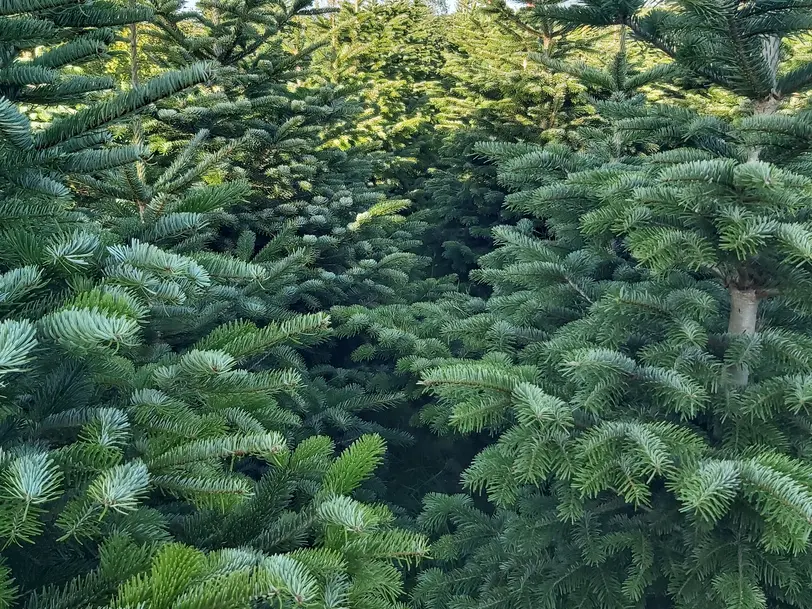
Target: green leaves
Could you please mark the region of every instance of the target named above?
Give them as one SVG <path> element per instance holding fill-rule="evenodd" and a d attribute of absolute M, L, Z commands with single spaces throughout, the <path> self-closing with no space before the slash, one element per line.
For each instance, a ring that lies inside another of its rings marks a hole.
<path fill-rule="evenodd" d="M 40 520 L 46 504 L 58 498 L 61 490 L 62 476 L 53 459 L 45 451 L 21 456 L 8 460 L 7 456 L 0 472 L 0 538 L 5 539 L 5 546 L 24 542 L 31 543 L 42 531 L 45 525 Z"/>
<path fill-rule="evenodd" d="M 5 320 L 0 325 L 0 379 L 3 375 L 24 371 L 26 365 L 32 360 L 32 352 L 37 344 L 34 332 L 34 325 L 28 321 Z"/>
<path fill-rule="evenodd" d="M 195 462 L 232 457 L 256 456 L 274 462 L 278 460 L 280 455 L 288 450 L 284 437 L 277 433 L 268 433 L 260 435 L 232 436 L 228 437 L 199 440 L 177 446 L 164 453 L 151 458 L 147 463 L 151 466 L 157 468 L 183 465 Z"/>
<path fill-rule="evenodd" d="M 22 590 L 27 606 L 167 609 L 261 606 L 396 609 L 406 600 L 402 569 L 430 555 L 427 539 L 413 529 L 398 500 L 414 501 L 427 488 L 457 487 L 486 492 L 491 508 L 468 496 L 430 495 L 417 525 L 434 536 L 435 569 L 421 575 L 414 601 L 422 609 L 696 607 L 804 607 L 807 602 L 812 498 L 808 440 L 812 353 L 810 316 L 809 133 L 804 120 L 729 118 L 738 112 L 698 113 L 693 91 L 676 105 L 647 103 L 641 91 L 668 97 L 683 79 L 697 76 L 750 98 L 740 111 L 774 111 L 783 88 L 798 89 L 807 81 L 805 68 L 774 70 L 783 49 L 776 37 L 801 29 L 804 6 L 778 0 L 738 6 L 707 0 L 643 9 L 639 1 L 588 0 L 572 6 L 497 11 L 523 33 L 496 39 L 512 46 L 465 57 L 496 73 L 465 80 L 443 73 L 460 101 L 419 116 L 406 106 L 433 99 L 423 79 L 436 77 L 437 46 L 415 49 L 412 39 L 435 41 L 397 13 L 426 9 L 385 4 L 341 13 L 362 31 L 393 36 L 352 53 L 395 69 L 398 82 L 375 76 L 376 109 L 357 130 L 351 107 L 329 83 L 368 78 L 343 68 L 340 46 L 325 46 L 331 72 L 310 56 L 312 22 L 285 30 L 305 4 L 255 3 L 244 6 L 206 0 L 192 13 L 172 2 L 159 6 L 146 55 L 183 68 L 95 103 L 85 94 L 112 84 L 94 64 L 72 79 L 63 68 L 92 60 L 115 38 L 95 25 L 123 25 L 146 13 L 105 3 L 69 5 L 49 0 L 0 1 L 1 26 L 0 39 L 11 52 L 1 71 L 0 142 L 0 376 L 0 535 L 9 545 L 9 574 L 0 567 L 0 605 Z M 639 71 L 619 52 L 604 71 L 548 58 L 566 57 L 569 16 L 653 43 L 674 62 Z M 414 440 L 400 428 L 413 421 L 458 437 L 436 441 L 422 431 L 417 449 L 395 450 L 377 478 L 389 444 Z M 398 159 L 363 156 L 352 146 L 359 134 L 402 149 Z M 538 27 L 548 67 L 574 75 L 551 74 L 523 62 Z M 426 124 L 452 128 L 461 141 L 432 152 Z M 745 291 L 757 316 L 746 328 L 727 323 Z M 404 186 L 421 207 L 406 216 L 405 201 L 380 190 Z M 448 263 L 436 265 L 418 234 L 432 234 Z M 489 42 L 457 33 L 448 55 Z M 470 157 L 472 139 L 500 134 L 518 144 L 485 143 Z M 121 119 L 159 103 L 131 134 Z M 461 271 L 465 290 L 440 277 L 444 267 Z M 423 155 L 436 153 L 450 160 L 431 173 Z M 187 97 L 165 104 L 165 97 L 194 87 Z M 527 213 L 511 227 L 490 227 Z M 748 371 L 733 384 L 731 367 Z M 598 97 L 586 112 L 585 90 Z M 66 108 L 47 117 L 56 99 Z"/>
<path fill-rule="evenodd" d="M 44 254 L 47 262 L 65 272 L 80 271 L 92 264 L 97 253 L 100 245 L 98 236 L 91 233 L 78 231 L 71 235 L 66 235 L 59 239 L 55 239 L 45 247 Z"/>
<path fill-rule="evenodd" d="M 347 227 L 351 230 L 358 230 L 365 224 L 373 221 L 377 218 L 389 218 L 395 220 L 402 218 L 395 214 L 409 207 L 410 202 L 406 200 L 382 201 L 374 205 L 367 210 L 358 214 L 353 222 Z"/>
<path fill-rule="evenodd" d="M 767 244 L 767 240 L 775 233 L 778 227 L 776 222 L 769 219 L 756 217 L 752 214 L 740 208 L 736 208 L 722 213 L 718 222 L 720 226 L 720 248 L 724 250 L 734 252 L 739 260 L 744 260 L 755 255 Z"/>
<path fill-rule="evenodd" d="M 376 435 L 368 435 L 362 437 L 342 452 L 340 456 L 330 465 L 323 478 L 320 496 L 327 498 L 333 495 L 343 495 L 351 493 L 364 481 L 369 478 L 381 462 L 385 451 L 385 446 L 381 437 Z"/>
<path fill-rule="evenodd" d="M 663 273 L 675 268 L 685 267 L 691 270 L 701 270 L 713 267 L 717 261 L 711 242 L 701 236 L 691 232 L 677 229 L 661 228 L 635 230 L 628 241 L 631 248 L 637 257 L 655 272 Z"/>
<path fill-rule="evenodd" d="M 110 509 L 122 513 L 133 510 L 137 507 L 139 501 L 144 494 L 149 483 L 149 475 L 146 465 L 139 461 L 131 461 L 105 471 L 102 475 L 92 482 L 88 490 L 88 496 L 102 506 L 104 510 Z"/>
<path fill-rule="evenodd" d="M 16 586 L 12 577 L 11 571 L 5 563 L 0 563 L 0 606 L 4 609 L 11 607 L 18 596 L 18 587 Z"/>
<path fill-rule="evenodd" d="M 143 86 L 118 95 L 106 101 L 89 107 L 53 123 L 48 129 L 35 137 L 35 147 L 40 150 L 52 147 L 88 132 L 104 127 L 116 120 L 142 109 L 149 104 L 167 97 L 184 89 L 206 81 L 212 74 L 212 65 L 205 63 L 197 63 L 181 71 L 169 72 L 158 77 Z"/>
<path fill-rule="evenodd" d="M 267 271 L 264 267 L 227 256 L 208 252 L 196 254 L 195 258 L 210 276 L 218 280 L 237 284 L 255 282 L 261 282 L 267 278 Z"/>
<path fill-rule="evenodd" d="M 736 462 L 728 461 L 709 461 L 702 463 L 698 469 L 680 480 L 677 492 L 682 504 L 681 511 L 696 513 L 697 517 L 712 522 L 718 521 L 726 515 L 733 502 L 739 494 L 741 484 L 740 469 Z"/>
<path fill-rule="evenodd" d="M 347 531 L 358 533 L 374 529 L 380 520 L 374 511 L 347 496 L 338 496 L 318 504 L 317 515 L 325 525 L 339 527 Z"/>
<path fill-rule="evenodd" d="M 235 205 L 247 197 L 250 192 L 250 185 L 245 181 L 234 181 L 218 185 L 193 187 L 188 190 L 175 209 L 176 212 L 188 212 L 203 213 L 210 212 Z"/>
<path fill-rule="evenodd" d="M 327 133 L 349 115 L 330 87 L 289 89 L 287 82 L 318 44 L 291 52 L 276 33 L 306 6 L 255 5 L 248 12 L 211 6 L 224 20 L 178 12 L 181 7 L 164 5 L 155 27 L 134 29 L 136 52 L 149 34 L 162 74 L 141 86 L 90 97 L 113 84 L 122 62 L 99 65 L 118 28 L 150 16 L 150 9 L 106 3 L 17 0 L 0 4 L 0 43 L 8 50 L 0 73 L 3 95 L 0 99 L 0 261 L 0 424 L 0 535 L 9 567 L 0 562 L 0 606 L 15 602 L 40 607 L 239 607 L 274 602 L 294 606 L 397 608 L 403 596 L 403 577 L 396 565 L 411 565 L 428 553 L 424 537 L 397 528 L 394 514 L 381 504 L 362 503 L 377 486 L 369 483 L 386 450 L 380 433 L 406 443 L 412 438 L 361 417 L 405 403 L 404 393 L 371 388 L 351 375 L 335 384 L 329 372 L 319 379 L 319 391 L 308 392 L 316 349 L 330 334 L 328 308 L 334 302 L 400 302 L 415 270 L 429 261 L 398 246 L 417 247 L 399 213 L 407 205 L 368 188 L 370 165 L 323 143 Z M 211 82 L 174 104 L 166 97 Z M 129 126 L 122 120 L 146 109 L 150 116 Z M 330 424 L 337 440 L 311 433 Z M 215 63 L 187 63 L 194 55 L 219 60 Z M 210 26 L 227 34 L 208 37 Z"/>
<path fill-rule="evenodd" d="M 33 139 L 31 133 L 31 127 L 28 118 L 20 112 L 14 104 L 9 100 L 4 97 L 0 99 L 0 136 L 20 150 L 24 151 L 33 148 Z"/>
<path fill-rule="evenodd" d="M 3 469 L 2 478 L 3 499 L 19 502 L 26 506 L 43 504 L 57 497 L 61 477 L 52 459 L 45 453 L 39 453 L 16 458 Z"/>
<path fill-rule="evenodd" d="M 713 588 L 716 595 L 724 604 L 725 608 L 736 609 L 761 609 L 767 606 L 766 596 L 760 586 L 751 578 L 742 573 L 725 573 L 713 578 Z"/>
<path fill-rule="evenodd" d="M 146 574 L 132 578 L 121 587 L 116 595 L 115 607 L 136 606 L 140 603 L 148 602 L 155 607 L 170 607 L 174 600 L 189 586 L 200 581 L 207 572 L 205 554 L 180 544 L 166 544 L 154 557 L 150 569 Z"/>
<path fill-rule="evenodd" d="M 97 350 L 116 349 L 123 347 L 133 347 L 139 343 L 139 327 L 137 321 L 125 316 L 108 314 L 96 308 L 70 308 L 53 313 L 41 319 L 40 326 L 44 336 L 67 350 L 82 354 Z"/>
<path fill-rule="evenodd" d="M 479 260 L 481 269 L 471 273 L 492 291 L 482 312 L 447 324 L 436 311 L 406 324 L 410 337 L 421 334 L 411 326 L 439 327 L 452 352 L 465 359 L 422 355 L 418 341 L 403 341 L 402 371 L 418 371 L 433 401 L 424 407 L 420 419 L 440 432 L 482 433 L 470 447 L 478 452 L 462 476 L 468 490 L 485 493 L 495 508 L 479 512 L 463 501 L 430 497 L 419 522 L 434 535 L 438 569 L 423 572 L 414 596 L 426 608 L 517 606 L 617 608 L 637 604 L 754 609 L 778 604 L 803 605 L 800 566 L 809 541 L 809 485 L 805 424 L 808 407 L 809 331 L 807 297 L 811 283 L 809 221 L 802 202 L 809 199 L 809 119 L 781 91 L 781 74 L 789 74 L 787 89 L 804 82 L 808 71 L 783 35 L 808 29 L 809 20 L 798 3 L 757 2 L 744 9 L 711 0 L 659 7 L 588 1 L 565 7 L 536 6 L 513 15 L 601 26 L 620 23 L 621 52 L 605 71 L 544 57 L 545 64 L 575 74 L 594 94 L 599 123 L 578 131 L 571 151 L 552 145 L 485 143 L 477 148 L 497 164 L 509 211 L 529 216 L 493 232 L 498 246 Z M 626 55 L 626 35 L 671 57 L 668 63 L 634 75 Z M 357 347 L 357 359 L 379 360 L 408 318 L 400 315 L 392 330 L 374 330 L 382 338 Z M 706 95 L 695 105 L 677 75 L 702 78 Z M 347 335 L 368 331 L 375 316 L 357 313 L 347 323 Z M 739 94 L 747 98 L 745 112 L 732 111 Z M 792 70 L 776 66 L 793 55 L 798 60 Z M 729 295 L 746 294 L 750 309 Z M 673 82 L 666 91 L 655 86 L 660 78 Z"/>
<path fill-rule="evenodd" d="M 148 302 L 155 301 L 166 304 L 184 304 L 189 297 L 197 294 L 212 283 L 209 273 L 193 259 L 165 251 L 153 245 L 134 240 L 128 245 L 119 245 L 107 247 L 109 255 L 106 270 L 107 275 L 118 284 L 132 289 Z"/>
<path fill-rule="evenodd" d="M 222 325 L 196 344 L 198 349 L 220 349 L 240 360 L 269 350 L 276 346 L 284 344 L 297 344 L 312 345 L 323 339 L 327 334 L 330 317 L 323 313 L 295 316 L 280 323 L 271 323 L 260 329 L 248 322 L 235 322 Z"/>

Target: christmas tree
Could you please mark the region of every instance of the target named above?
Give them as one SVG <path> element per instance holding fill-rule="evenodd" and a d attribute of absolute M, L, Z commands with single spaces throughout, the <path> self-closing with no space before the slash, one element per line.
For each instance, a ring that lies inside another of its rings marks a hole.
<path fill-rule="evenodd" d="M 585 65 L 549 64 L 602 88 L 608 97 L 597 106 L 605 125 L 581 131 L 581 149 L 489 145 L 483 150 L 499 161 L 503 180 L 520 191 L 508 198 L 508 206 L 543 220 L 547 237 L 540 240 L 529 219 L 495 231 L 501 246 L 486 258 L 476 276 L 494 287 L 486 314 L 455 324 L 468 335 L 484 326 L 485 354 L 480 360 L 452 359 L 424 372 L 422 382 L 439 400 L 433 408 L 458 432 L 498 432 L 498 439 L 479 453 L 463 476 L 468 489 L 486 491 L 496 511 L 482 511 L 465 496 L 427 496 L 422 523 L 439 537 L 432 551 L 448 568 L 424 571 L 414 599 L 422 606 L 665 606 L 732 607 L 805 606 L 810 493 L 803 425 L 803 384 L 807 374 L 806 304 L 796 295 L 807 280 L 805 205 L 809 184 L 804 112 L 792 111 L 794 96 L 809 86 L 808 67 L 783 68 L 784 40 L 808 27 L 802 9 L 792 4 L 755 2 L 740 6 L 712 1 L 651 9 L 633 4 L 587 3 L 546 9 L 550 16 L 595 28 L 619 28 L 620 35 L 651 45 L 671 59 L 652 70 L 633 74 L 623 52 L 605 73 Z M 632 92 L 652 79 L 682 74 L 745 99 L 743 115 L 726 120 L 675 104 L 650 104 Z"/>
<path fill-rule="evenodd" d="M 393 1 L 321 6 L 277 0 L 134 1 L 9 0 L 0 14 L 0 609 L 318 608 L 333 609 L 596 608 L 786 609 L 810 605 L 812 491 L 806 391 L 812 380 L 812 235 L 808 210 L 812 189 L 812 63 L 809 6 L 797 0 L 541 1 L 519 5 L 460 3 L 453 14 L 436 2 Z"/>

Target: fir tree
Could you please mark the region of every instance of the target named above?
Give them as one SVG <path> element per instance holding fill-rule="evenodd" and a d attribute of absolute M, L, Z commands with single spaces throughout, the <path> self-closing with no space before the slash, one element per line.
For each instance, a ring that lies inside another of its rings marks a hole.
<path fill-rule="evenodd" d="M 379 179 L 392 180 L 401 192 L 407 192 L 434 159 L 432 131 L 436 122 L 434 102 L 441 92 L 440 74 L 446 42 L 441 30 L 443 19 L 434 14 L 425 2 L 411 0 L 389 0 L 383 3 L 344 3 L 339 12 L 317 23 L 329 43 L 315 55 L 313 68 L 323 81 L 340 86 L 353 94 L 364 111 L 351 121 L 342 132 L 342 145 L 359 145 L 386 152 L 382 159 L 385 169 Z"/>
<path fill-rule="evenodd" d="M 69 76 L 59 68 L 97 56 L 113 35 L 98 25 L 120 26 L 149 14 L 106 5 L 30 5 L 8 6 L 0 22 L 7 34 L 5 53 L 9 87 L 3 88 L 0 157 L 4 226 L 0 240 L 2 419 L 0 534 L 4 543 L 0 604 L 36 608 L 186 604 L 245 606 L 266 599 L 373 607 L 392 607 L 401 593 L 401 576 L 394 565 L 413 562 L 426 553 L 422 537 L 394 527 L 391 512 L 349 497 L 379 464 L 385 446 L 378 436 L 364 436 L 339 454 L 329 438 L 301 433 L 302 419 L 282 404 L 280 395 L 292 396 L 305 380 L 295 348 L 310 347 L 326 337 L 328 318 L 323 314 L 292 316 L 284 294 L 308 257 L 303 253 L 278 254 L 271 242 L 256 251 L 245 237 L 231 256 L 208 249 L 227 203 L 250 192 L 245 181 L 215 182 L 210 174 L 243 140 L 204 150 L 205 130 L 154 168 L 141 163 L 150 151 L 143 145 L 107 146 L 114 123 L 181 90 L 218 77 L 215 65 L 196 63 L 95 103 L 88 93 L 112 86 L 110 79 Z M 49 117 L 54 100 L 86 104 Z M 33 126 L 24 113 L 30 103 L 45 121 Z M 73 204 L 68 178 L 80 191 L 80 205 Z M 259 553 L 284 552 L 305 546 L 321 546 L 292 555 Z M 255 519 L 265 509 L 277 521 Z M 270 542 L 284 528 L 288 541 Z M 186 539 L 190 545 L 167 544 L 173 537 Z M 249 523 L 266 527 L 250 534 Z M 239 553 L 233 545 L 254 546 Z"/>
<path fill-rule="evenodd" d="M 612 129 L 584 131 L 584 151 L 495 149 L 505 176 L 524 187 L 530 178 L 540 185 L 511 197 L 507 203 L 545 219 L 550 237 L 538 239 L 527 222 L 496 232 L 504 245 L 486 258 L 478 277 L 493 285 L 491 332 L 506 318 L 506 341 L 492 345 L 480 361 L 455 359 L 424 373 L 422 382 L 437 398 L 450 427 L 470 434 L 487 428 L 500 437 L 477 456 L 463 477 L 470 490 L 485 490 L 498 511 L 484 514 L 463 497 L 429 496 L 422 519 L 427 529 L 442 534 L 433 552 L 452 568 L 424 572 L 415 599 L 425 606 L 594 606 L 805 607 L 808 603 L 809 467 L 800 397 L 807 374 L 808 311 L 797 290 L 805 291 L 808 260 L 804 256 L 808 175 L 805 113 L 782 112 L 784 102 L 809 86 L 808 68 L 782 69 L 783 39 L 809 26 L 798 5 L 754 2 L 739 6 L 710 0 L 643 11 L 638 5 L 585 3 L 548 11 L 557 18 L 599 27 L 617 24 L 674 59 L 672 67 L 749 99 L 751 115 L 727 121 L 676 105 L 635 103 L 617 87 L 628 67 L 616 61 L 613 96 L 599 108 Z M 588 82 L 604 78 L 583 66 L 575 70 Z M 461 324 L 470 333 L 478 321 Z"/>
<path fill-rule="evenodd" d="M 527 8 L 516 10 L 499 3 L 470 3 L 445 20 L 449 42 L 442 73 L 448 91 L 434 100 L 440 137 L 436 145 L 439 155 L 430 177 L 417 194 L 419 217 L 431 226 L 424 239 L 436 261 L 434 273 L 456 272 L 466 281 L 478 258 L 492 248 L 491 232 L 493 227 L 514 217 L 503 207 L 505 190 L 496 177 L 496 168 L 475 149 L 481 141 L 521 142 L 568 141 L 575 126 L 584 122 L 591 112 L 581 84 L 566 73 L 548 68 L 538 56 L 563 57 L 578 50 L 579 40 L 572 28 L 552 19 L 539 19 Z"/>
<path fill-rule="evenodd" d="M 72 74 L 66 67 L 102 57 L 113 27 L 150 15 L 144 9 L 122 10 L 111 5 L 35 4 L 6 5 L 1 20 L 7 35 L 2 47 L 8 85 L 2 88 L 3 139 L 0 149 L 3 231 L 0 240 L 2 255 L 2 353 L 3 474 L 2 537 L 8 560 L 3 579 L 3 603 L 10 604 L 16 595 L 53 581 L 64 581 L 86 566 L 101 535 L 111 527 L 140 527 L 142 540 L 165 538 L 159 518 L 137 505 L 148 484 L 148 468 L 142 460 L 125 455 L 124 447 L 131 434 L 126 416 L 108 400 L 134 374 L 133 361 L 125 357 L 136 349 L 147 309 L 117 270 L 132 250 L 108 250 L 109 238 L 73 208 L 66 173 L 91 173 L 131 162 L 145 152 L 138 146 L 107 148 L 107 126 L 151 103 L 209 78 L 212 70 L 204 64 L 169 73 L 141 87 L 67 113 L 56 104 L 91 101 L 91 93 L 112 87 L 112 80 Z M 178 269 L 177 280 L 193 291 L 206 277 L 188 265 Z M 87 546 L 73 541 L 77 537 L 91 541 Z M 41 123 L 30 123 L 35 114 Z M 62 435 L 54 430 L 71 429 Z"/>

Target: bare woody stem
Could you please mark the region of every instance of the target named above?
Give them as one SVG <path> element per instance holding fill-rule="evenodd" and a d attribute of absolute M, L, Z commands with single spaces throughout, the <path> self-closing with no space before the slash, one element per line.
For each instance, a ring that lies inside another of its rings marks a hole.
<path fill-rule="evenodd" d="M 755 289 L 742 290 L 732 285 L 729 289 L 731 307 L 728 329 L 729 335 L 756 335 L 757 318 L 759 298 Z M 747 385 L 749 378 L 749 371 L 746 365 L 732 365 L 729 369 L 730 378 L 733 384 L 737 386 Z"/>
<path fill-rule="evenodd" d="M 753 288 L 741 289 L 734 285 L 728 287 L 730 297 L 731 307 L 728 329 L 729 335 L 756 335 L 759 299 L 766 294 Z M 776 90 L 781 39 L 776 36 L 768 36 L 762 42 L 762 58 L 767 68 L 770 79 L 770 94 L 763 99 L 754 101 L 754 115 L 772 115 L 777 111 L 780 101 L 780 93 Z M 749 371 L 746 365 L 741 364 L 731 366 L 729 371 L 731 382 L 737 386 L 746 386 L 749 380 Z M 749 151 L 748 162 L 758 162 L 761 151 L 761 147 L 756 146 Z"/>

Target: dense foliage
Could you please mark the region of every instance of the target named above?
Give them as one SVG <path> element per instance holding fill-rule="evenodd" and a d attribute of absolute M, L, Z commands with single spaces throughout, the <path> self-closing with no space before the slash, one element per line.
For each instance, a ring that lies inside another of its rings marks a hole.
<path fill-rule="evenodd" d="M 812 606 L 812 304 L 812 7 L 804 0 L 602 0 L 460 3 L 389 0 L 322 5 L 300 0 L 129 0 L 7 0 L 0 3 L 0 609 L 250 609 L 300 607 L 335 609 L 589 608 L 798 609 Z"/>

